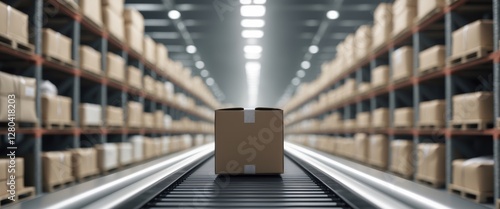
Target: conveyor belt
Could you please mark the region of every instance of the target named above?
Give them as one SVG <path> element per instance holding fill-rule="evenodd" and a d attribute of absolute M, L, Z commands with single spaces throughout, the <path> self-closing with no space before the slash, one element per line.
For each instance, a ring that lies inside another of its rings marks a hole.
<path fill-rule="evenodd" d="M 285 173 L 281 175 L 245 176 L 234 176 L 220 175 L 218 176 L 214 174 L 214 159 L 213 157 L 181 178 L 174 184 L 170 186 L 148 202 L 141 208 L 171 208 L 175 207 L 206 208 L 307 208 L 353 208 L 335 193 L 288 158 L 285 158 Z"/>

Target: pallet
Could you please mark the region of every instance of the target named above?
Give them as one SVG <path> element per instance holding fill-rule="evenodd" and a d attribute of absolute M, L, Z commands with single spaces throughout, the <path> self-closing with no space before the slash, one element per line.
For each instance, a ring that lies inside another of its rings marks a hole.
<path fill-rule="evenodd" d="M 409 80 L 410 78 L 410 76 L 405 76 L 407 77 L 399 78 L 397 79 L 392 81 L 393 84 L 396 84 L 404 82 Z"/>
<path fill-rule="evenodd" d="M 445 183 L 443 182 L 434 181 L 430 181 L 425 179 L 415 179 L 416 182 L 429 186 L 435 188 L 439 188 L 443 187 Z"/>
<path fill-rule="evenodd" d="M 75 181 L 78 183 L 80 183 L 92 180 L 97 178 L 101 175 L 99 174 L 94 174 L 92 175 L 91 175 L 83 177 L 75 177 Z"/>
<path fill-rule="evenodd" d="M 445 67 L 443 66 L 434 66 L 436 67 L 432 67 L 423 69 L 419 69 L 419 73 L 417 73 L 421 76 L 422 76 L 435 72 L 442 70 Z"/>
<path fill-rule="evenodd" d="M 9 205 L 12 204 L 17 203 L 20 201 L 22 201 L 30 198 L 35 196 L 35 191 L 34 187 L 25 187 L 21 189 L 16 191 L 16 194 L 14 198 L 15 201 L 12 201 L 8 198 L 10 194 L 0 197 L 0 207 L 4 207 Z"/>
<path fill-rule="evenodd" d="M 101 70 L 100 73 L 97 73 L 93 71 L 83 68 L 81 68 L 81 71 L 85 74 L 95 78 L 96 79 L 101 79 L 103 76 L 103 74 Z"/>
<path fill-rule="evenodd" d="M 15 50 L 30 54 L 32 54 L 34 51 L 34 47 L 32 44 L 26 43 L 21 43 L 14 40 L 5 35 L 0 33 L 0 45 L 3 45 Z"/>
<path fill-rule="evenodd" d="M 485 130 L 491 128 L 493 128 L 493 123 L 480 120 L 467 120 L 465 121 L 451 121 L 453 130 L 454 129 L 463 130 Z"/>
<path fill-rule="evenodd" d="M 418 125 L 419 129 L 424 130 L 439 130 L 443 128 L 444 128 L 444 126 L 432 125 Z"/>
<path fill-rule="evenodd" d="M 404 35 L 408 33 L 410 31 L 411 27 L 410 25 L 410 28 L 406 28 L 398 33 L 399 34 L 393 35 L 391 31 L 392 39 L 395 40 L 396 40 L 400 38 Z"/>
<path fill-rule="evenodd" d="M 474 49 L 469 51 L 470 52 L 465 53 L 462 55 L 458 56 L 450 57 L 447 62 L 448 66 L 455 66 L 461 64 L 462 64 L 488 56 L 489 54 L 493 52 L 493 49 L 490 48 L 478 47 Z"/>
<path fill-rule="evenodd" d="M 48 130 L 52 130 L 56 129 L 58 130 L 62 130 L 70 128 L 72 128 L 76 125 L 72 122 L 68 123 L 64 123 L 58 122 L 60 123 L 52 122 L 43 122 L 43 127 Z"/>
<path fill-rule="evenodd" d="M 84 130 L 98 130 L 104 127 L 101 125 L 81 125 L 81 129 Z"/>
<path fill-rule="evenodd" d="M 47 55 L 43 55 L 44 59 L 45 59 L 51 62 L 56 63 L 63 66 L 70 68 L 73 68 L 74 66 L 74 64 L 73 63 L 69 63 L 66 61 L 60 60 L 59 58 L 55 58 Z"/>
<path fill-rule="evenodd" d="M 480 203 L 493 202 L 493 196 L 494 196 L 493 192 L 484 192 L 476 191 L 463 187 L 451 184 L 448 187 L 449 192 L 460 196 L 465 199 L 468 199 L 477 203 Z"/>
<path fill-rule="evenodd" d="M 419 19 L 418 19 L 414 22 L 418 24 L 416 25 L 418 25 L 424 22 L 435 15 L 441 12 L 442 10 L 442 8 L 434 8 L 433 10 L 428 13 L 423 17 Z"/>
<path fill-rule="evenodd" d="M 95 22 L 89 18 L 84 15 L 82 15 L 82 19 L 83 18 L 85 22 L 89 23 L 92 27 L 96 28 L 101 31 L 102 29 L 103 31 L 103 24 L 102 22 L 99 24 Z"/>
<path fill-rule="evenodd" d="M 45 192 L 51 192 L 62 189 L 67 187 L 75 185 L 74 184 L 74 177 L 69 178 L 66 182 L 57 184 L 50 185 L 44 184 L 43 188 Z"/>
<path fill-rule="evenodd" d="M 396 126 L 395 124 L 394 129 L 399 130 L 410 130 L 414 127 L 408 126 Z"/>

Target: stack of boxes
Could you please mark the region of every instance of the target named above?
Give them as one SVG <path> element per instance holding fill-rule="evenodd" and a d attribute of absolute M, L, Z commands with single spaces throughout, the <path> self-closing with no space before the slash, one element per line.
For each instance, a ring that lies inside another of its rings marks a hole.
<path fill-rule="evenodd" d="M 8 109 L 7 105 L 15 103 L 16 110 L 15 121 L 19 123 L 19 122 L 30 123 L 37 123 L 37 117 L 35 109 L 35 100 L 36 84 L 36 80 L 32 78 L 17 76 L 1 72 L 0 73 L 0 122 L 9 122 L 9 118 L 13 116 L 9 116 Z M 14 97 L 11 95 L 15 95 Z"/>
<path fill-rule="evenodd" d="M 399 82 L 407 80 L 411 76 L 413 75 L 413 48 L 410 46 L 404 46 L 394 51 L 392 55 L 392 70 L 393 68 L 391 81 L 394 82 Z"/>
<path fill-rule="evenodd" d="M 125 35 L 126 41 L 129 45 L 131 49 L 135 52 L 139 54 L 143 54 L 143 49 L 144 27 L 144 19 L 141 13 L 136 10 L 131 8 L 126 8 L 123 14 L 123 15 L 125 22 Z"/>
<path fill-rule="evenodd" d="M 431 15 L 442 10 L 445 5 L 445 0 L 429 0 L 425 1 L 419 0 L 421 1 L 417 1 L 417 4 L 418 22 L 421 22 L 428 18 Z"/>
<path fill-rule="evenodd" d="M 72 102 L 71 98 L 62 96 L 44 94 L 42 97 L 42 120 L 43 124 L 50 128 L 54 125 L 65 126 L 72 126 L 73 124 L 71 117 L 71 112 Z"/>
<path fill-rule="evenodd" d="M 0 36 L 5 37 L 18 43 L 22 45 L 29 45 L 28 34 L 28 15 L 25 14 L 15 9 L 10 6 L 0 2 L 0 21 L 3 25 L 0 25 Z"/>
<path fill-rule="evenodd" d="M 105 28 L 111 36 L 121 42 L 125 42 L 125 33 L 123 16 L 124 6 L 124 0 L 101 0 L 103 13 L 102 15 Z"/>
<path fill-rule="evenodd" d="M 83 15 L 86 18 L 99 27 L 102 27 L 103 23 L 101 1 L 99 0 L 79 0 L 79 5 L 80 11 Z"/>
<path fill-rule="evenodd" d="M 73 166 L 72 159 L 72 155 L 70 151 L 54 151 L 52 152 L 46 152 L 42 153 L 43 173 L 43 187 L 45 192 L 51 192 L 57 187 L 74 181 L 73 173 L 72 170 Z"/>
<path fill-rule="evenodd" d="M 42 53 L 46 58 L 73 65 L 73 61 L 71 56 L 71 52 L 72 40 L 69 38 L 49 28 L 43 28 L 43 39 L 42 43 L 43 43 Z"/>
<path fill-rule="evenodd" d="M 393 5 L 392 9 L 393 15 L 393 27 L 392 36 L 395 37 L 399 36 L 402 33 L 409 30 L 413 25 L 414 21 L 415 23 L 415 18 L 417 14 L 417 1 L 413 0 L 396 0 Z"/>
<path fill-rule="evenodd" d="M 372 30 L 372 39 L 373 37 L 372 47 L 371 47 L 373 51 L 376 51 L 384 45 L 392 37 L 393 19 L 392 8 L 392 4 L 388 3 L 382 3 L 374 10 L 374 24 Z"/>

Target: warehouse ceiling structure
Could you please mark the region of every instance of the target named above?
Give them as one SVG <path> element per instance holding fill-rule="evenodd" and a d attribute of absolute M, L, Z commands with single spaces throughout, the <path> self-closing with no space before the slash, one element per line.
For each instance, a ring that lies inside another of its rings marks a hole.
<path fill-rule="evenodd" d="M 388 2 L 385 0 L 240 0 L 126 0 L 126 6 L 138 9 L 145 16 L 145 33 L 158 42 L 167 45 L 171 59 L 180 61 L 192 70 L 193 74 L 202 76 L 220 100 L 238 106 L 276 106 L 279 100 L 286 103 L 286 98 L 292 94 L 298 84 L 312 80 L 320 74 L 322 64 L 334 58 L 337 44 L 363 24 L 371 24 L 375 7 L 381 2 Z"/>

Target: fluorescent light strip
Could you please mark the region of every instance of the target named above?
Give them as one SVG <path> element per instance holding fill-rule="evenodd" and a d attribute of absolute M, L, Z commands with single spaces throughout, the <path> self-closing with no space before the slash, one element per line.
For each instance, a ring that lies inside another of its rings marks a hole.
<path fill-rule="evenodd" d="M 244 5 L 240 7 L 240 12 L 243 17 L 261 17 L 265 15 L 266 11 L 266 10 L 265 6 L 259 5 Z"/>
<path fill-rule="evenodd" d="M 245 38 L 262 38 L 264 35 L 263 31 L 259 30 L 243 30 L 242 33 L 242 37 Z"/>
<path fill-rule="evenodd" d="M 241 21 L 241 25 L 242 27 L 251 28 L 263 27 L 265 25 L 265 21 L 261 19 L 244 19 Z"/>

